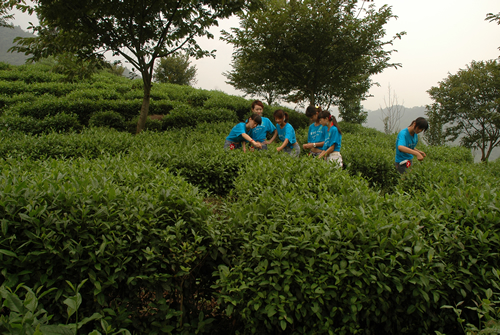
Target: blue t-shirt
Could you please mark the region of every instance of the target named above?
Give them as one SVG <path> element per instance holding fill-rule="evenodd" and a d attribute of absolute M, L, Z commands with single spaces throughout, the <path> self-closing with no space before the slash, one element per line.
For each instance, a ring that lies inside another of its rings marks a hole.
<path fill-rule="evenodd" d="M 327 127 L 323 127 L 321 124 L 317 126 L 316 127 L 314 123 L 309 126 L 308 137 L 308 143 L 316 143 L 325 141 L 327 134 L 328 130 Z"/>
<path fill-rule="evenodd" d="M 264 142 L 266 139 L 266 134 L 269 133 L 273 133 L 276 129 L 276 128 L 268 118 L 264 117 L 262 117 L 262 123 L 251 130 L 250 135 L 253 140 L 260 142 Z"/>
<path fill-rule="evenodd" d="M 248 134 L 249 133 L 246 127 L 246 122 L 242 122 L 233 127 L 230 133 L 227 137 L 226 140 L 233 142 L 239 143 L 245 140 L 242 136 L 242 134 L 246 133 Z"/>
<path fill-rule="evenodd" d="M 289 141 L 286 147 L 293 148 L 293 144 L 296 143 L 296 139 L 295 132 L 294 128 L 288 123 L 287 122 L 283 128 L 281 128 L 279 124 L 276 124 L 276 127 L 278 134 L 279 139 L 284 142 L 285 139 L 288 139 Z"/>
<path fill-rule="evenodd" d="M 326 151 L 329 148 L 334 145 L 335 145 L 334 150 L 334 152 L 339 152 L 341 147 L 341 140 L 342 136 L 339 132 L 336 126 L 331 126 L 329 131 L 325 140 L 324 146 L 321 149 Z"/>
<path fill-rule="evenodd" d="M 395 162 L 398 163 L 405 160 L 413 160 L 413 155 L 408 153 L 401 152 L 397 147 L 401 145 L 413 149 L 415 148 L 418 142 L 418 134 L 415 133 L 413 136 L 411 136 L 407 127 L 399 132 L 397 137 L 396 144 L 396 151 Z"/>

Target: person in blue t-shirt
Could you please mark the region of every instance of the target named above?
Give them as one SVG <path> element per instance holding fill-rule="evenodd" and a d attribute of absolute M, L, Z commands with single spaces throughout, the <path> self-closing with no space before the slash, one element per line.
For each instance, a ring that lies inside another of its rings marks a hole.
<path fill-rule="evenodd" d="M 322 151 L 321 148 L 323 147 L 327 134 L 328 129 L 319 123 L 318 115 L 321 111 L 321 108 L 311 105 L 306 108 L 306 115 L 313 123 L 309 126 L 308 135 L 308 143 L 303 144 L 303 149 L 310 149 L 309 155 L 314 157 L 319 156 Z"/>
<path fill-rule="evenodd" d="M 273 142 L 277 136 L 277 132 L 276 128 L 268 118 L 262 116 L 264 108 L 264 106 L 262 102 L 256 99 L 251 106 L 252 113 L 260 115 L 262 119 L 262 123 L 256 127 L 251 131 L 250 136 L 257 142 L 261 143 L 262 147 L 260 150 L 267 150 L 267 145 Z M 265 140 L 268 133 L 273 135 L 270 140 Z"/>
<path fill-rule="evenodd" d="M 335 116 L 331 115 L 329 111 L 323 111 L 318 115 L 319 123 L 328 128 L 328 133 L 324 145 L 321 149 L 323 150 L 317 158 L 320 159 L 324 157 L 329 162 L 335 162 L 339 167 L 343 167 L 343 161 L 340 152 L 341 147 L 342 133 L 339 127 Z"/>
<path fill-rule="evenodd" d="M 246 152 L 245 142 L 250 142 L 254 147 L 258 148 L 262 147 L 260 143 L 253 140 L 249 134 L 251 129 L 253 129 L 262 123 L 262 120 L 260 116 L 256 114 L 252 114 L 246 122 L 242 122 L 233 127 L 230 133 L 225 140 L 224 149 L 232 150 L 239 149 L 243 144 L 243 151 Z"/>
<path fill-rule="evenodd" d="M 419 161 L 423 161 L 426 156 L 425 152 L 415 149 L 418 142 L 418 134 L 428 129 L 428 123 L 426 119 L 421 116 L 412 122 L 410 126 L 400 131 L 398 134 L 395 147 L 396 147 L 395 164 L 397 171 L 401 174 L 405 173 L 407 169 L 411 167 L 413 156 L 416 156 Z"/>
<path fill-rule="evenodd" d="M 294 157 L 298 157 L 300 153 L 300 147 L 296 139 L 295 132 L 294 128 L 288 122 L 289 117 L 287 113 L 280 109 L 279 109 L 274 112 L 274 116 L 276 124 L 276 127 L 279 139 L 283 142 L 282 145 L 277 148 L 277 152 L 283 150 L 283 151 Z"/>

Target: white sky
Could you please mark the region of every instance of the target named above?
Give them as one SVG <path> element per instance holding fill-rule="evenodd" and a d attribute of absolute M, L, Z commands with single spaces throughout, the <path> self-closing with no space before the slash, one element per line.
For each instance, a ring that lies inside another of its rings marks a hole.
<path fill-rule="evenodd" d="M 387 4 L 392 6 L 393 13 L 399 17 L 390 21 L 386 26 L 387 36 L 392 37 L 396 32 L 406 31 L 407 35 L 396 41 L 393 48 L 399 51 L 392 54 L 391 61 L 402 64 L 401 69 L 388 68 L 382 73 L 373 77 L 373 81 L 378 82 L 381 86 L 372 88 L 369 93 L 374 96 L 367 99 L 363 104 L 366 110 L 375 110 L 384 105 L 384 97 L 388 99 L 388 84 L 397 96 L 400 104 L 404 103 L 405 107 L 423 106 L 432 102 L 426 91 L 436 85 L 450 73 L 454 73 L 474 61 L 494 59 L 500 56 L 500 26 L 492 22 L 485 21 L 486 13 L 500 13 L 500 0 L 374 0 L 374 4 Z M 219 27 L 213 27 L 211 31 L 216 37 L 212 40 L 198 40 L 201 46 L 209 50 L 216 49 L 217 59 L 207 58 L 191 61 L 197 68 L 197 83 L 195 87 L 211 90 L 219 90 L 234 95 L 244 95 L 225 82 L 226 78 L 221 73 L 231 70 L 232 47 L 219 39 L 221 29 L 228 30 L 239 25 L 237 18 L 233 17 L 219 22 Z M 17 12 L 13 24 L 20 25 L 25 31 L 31 18 Z"/>

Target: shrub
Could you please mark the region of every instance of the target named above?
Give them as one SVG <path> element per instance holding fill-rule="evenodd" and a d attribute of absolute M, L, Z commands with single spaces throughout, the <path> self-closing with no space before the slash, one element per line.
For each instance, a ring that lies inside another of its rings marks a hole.
<path fill-rule="evenodd" d="M 209 316 L 212 291 L 211 287 L 212 258 L 207 257 L 210 250 L 206 224 L 210 212 L 195 189 L 184 181 L 149 163 L 126 160 L 119 157 L 95 160 L 45 161 L 37 165 L 30 162 L 2 167 L 0 178 L 0 199 L 2 227 L 0 249 L 14 252 L 0 252 L 3 284 L 11 287 L 22 282 L 35 289 L 43 285 L 48 288 L 57 288 L 40 299 L 49 315 L 54 315 L 53 322 L 58 323 L 66 319 L 66 307 L 52 303 L 70 292 L 64 282 L 80 282 L 87 279 L 90 286 L 81 291 L 80 313 L 84 316 L 111 310 L 117 315 L 110 321 L 112 328 L 126 328 L 135 333 L 147 334 L 170 333 L 190 333 L 207 331 L 213 318 Z M 80 331 L 88 331 L 95 326 L 93 322 Z"/>
<path fill-rule="evenodd" d="M 206 100 L 204 104 L 204 108 L 210 110 L 231 110 L 235 112 L 239 122 L 246 120 L 250 111 L 251 102 L 243 98 L 235 96 L 231 96 L 221 93 L 214 92 L 210 98 Z"/>
<path fill-rule="evenodd" d="M 163 129 L 170 129 L 190 127 L 194 127 L 198 124 L 203 122 L 207 123 L 230 122 L 237 123 L 237 118 L 234 111 L 227 109 L 212 109 L 208 110 L 186 106 L 176 106 L 171 112 L 163 118 Z"/>
<path fill-rule="evenodd" d="M 99 112 L 95 113 L 90 117 L 89 122 L 89 126 L 94 127 L 107 127 L 119 130 L 124 130 L 125 126 L 125 122 L 123 117 L 119 113 L 112 111 L 105 111 L 103 112 Z"/>
<path fill-rule="evenodd" d="M 59 134 L 54 132 L 37 136 L 30 136 L 13 132 L 0 132 L 1 139 L 0 146 L 0 157 L 9 157 L 21 160 L 30 158 L 35 160 L 42 159 L 46 159 L 51 157 L 60 159 L 78 157 L 95 158 L 107 154 L 118 155 L 127 153 L 134 144 L 132 136 L 126 133 L 120 133 L 114 130 L 98 128 L 91 128 L 78 133 Z"/>
<path fill-rule="evenodd" d="M 458 146 L 421 146 L 420 150 L 424 151 L 427 155 L 426 160 L 438 161 L 443 162 L 450 162 L 459 164 L 464 163 L 474 163 L 474 158 L 470 149 L 464 147 Z"/>
<path fill-rule="evenodd" d="M 42 134 L 46 134 L 52 132 L 65 132 L 80 131 L 82 127 L 76 115 L 72 114 L 61 113 L 53 116 L 48 116 L 42 119 L 37 119 L 30 117 L 9 116 L 5 116 L 0 119 L 0 130 L 4 132 L 13 131 L 18 131 L 33 135 Z"/>

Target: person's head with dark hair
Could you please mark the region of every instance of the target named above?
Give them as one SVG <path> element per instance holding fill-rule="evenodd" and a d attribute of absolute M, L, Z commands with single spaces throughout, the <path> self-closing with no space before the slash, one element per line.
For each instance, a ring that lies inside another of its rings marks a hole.
<path fill-rule="evenodd" d="M 262 117 L 259 115 L 255 113 L 253 113 L 246 122 L 248 124 L 251 119 L 255 125 L 261 125 L 262 123 Z M 253 126 L 252 128 L 254 128 Z"/>
<path fill-rule="evenodd" d="M 264 107 L 263 103 L 259 100 L 254 100 L 252 103 L 251 107 L 252 113 L 255 113 L 259 115 L 262 115 L 264 108 Z"/>
<path fill-rule="evenodd" d="M 415 131 L 417 128 L 425 132 L 428 128 L 428 123 L 426 119 L 422 117 L 419 117 L 413 121 L 412 122 L 410 125 L 411 127 L 413 124 Z M 420 133 L 420 131 L 416 132 L 419 133 Z"/>
<path fill-rule="evenodd" d="M 275 110 L 274 115 L 274 116 L 276 123 L 277 123 L 281 125 L 288 122 L 288 113 L 283 111 L 282 109 Z"/>
<path fill-rule="evenodd" d="M 340 134 L 342 134 L 342 133 L 338 125 L 338 123 L 335 117 L 336 116 L 331 115 L 331 113 L 327 110 L 325 111 L 323 111 L 318 114 L 318 118 L 321 124 L 324 125 L 329 125 L 330 121 L 331 123 L 331 125 L 335 126 Z"/>
<path fill-rule="evenodd" d="M 315 106 L 311 105 L 310 105 L 306 108 L 306 112 L 305 113 L 308 118 L 311 118 L 318 113 L 318 111 Z"/>

